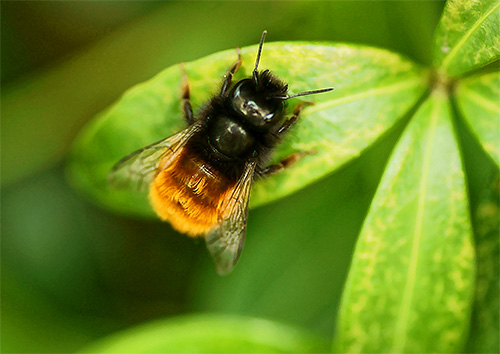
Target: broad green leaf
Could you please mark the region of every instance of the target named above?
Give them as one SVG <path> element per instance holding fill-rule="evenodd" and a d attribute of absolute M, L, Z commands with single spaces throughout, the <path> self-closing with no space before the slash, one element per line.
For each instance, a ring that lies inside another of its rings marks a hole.
<path fill-rule="evenodd" d="M 307 97 L 316 104 L 305 109 L 297 127 L 289 134 L 273 156 L 274 160 L 279 160 L 298 150 L 315 150 L 316 154 L 308 156 L 290 169 L 255 185 L 252 200 L 253 205 L 262 204 L 286 195 L 326 175 L 358 155 L 398 121 L 419 99 L 425 88 L 425 76 L 417 66 L 392 53 L 383 50 L 359 46 L 339 44 L 332 45 L 303 43 L 268 43 L 264 47 L 261 69 L 268 68 L 288 83 L 293 93 L 310 89 L 333 86 L 337 89 L 331 93 Z M 105 182 L 112 165 L 131 152 L 168 136 L 184 127 L 179 101 L 180 85 L 180 71 L 178 65 L 167 69 L 149 81 L 131 89 L 113 106 L 88 125 L 76 143 L 69 163 L 69 173 L 74 185 L 85 191 L 102 204 L 119 212 L 151 216 L 152 212 L 148 204 L 146 196 L 133 191 L 110 190 Z M 229 50 L 186 64 L 186 69 L 190 80 L 193 105 L 195 110 L 213 93 L 217 91 L 224 73 L 236 59 L 236 50 Z M 253 68 L 257 46 L 242 48 L 243 65 L 234 80 L 250 76 Z M 297 99 L 289 104 L 289 112 L 298 103 Z"/>
<path fill-rule="evenodd" d="M 436 33 L 434 53 L 434 64 L 451 76 L 456 76 L 488 64 L 500 57 L 500 2 L 488 0 L 473 1 L 469 0 L 448 0 Z"/>
<path fill-rule="evenodd" d="M 95 343 L 83 349 L 83 353 L 300 353 L 311 353 L 324 352 L 329 348 L 326 341 L 304 330 L 262 319 L 221 315 L 192 315 L 159 321 L 128 330 L 111 336 Z"/>
<path fill-rule="evenodd" d="M 340 310 L 337 336 L 334 348 L 342 352 L 372 352 L 395 353 L 420 352 L 424 353 L 459 352 L 467 329 L 471 308 L 474 270 L 474 252 L 471 241 L 471 230 L 465 181 L 458 149 L 451 122 L 451 112 L 445 92 L 435 91 L 414 116 L 394 150 L 374 198 L 357 243 Z"/>
<path fill-rule="evenodd" d="M 494 72 L 487 74 L 468 78 L 460 81 L 456 89 L 456 96 L 458 104 L 469 127 L 484 149 L 491 157 L 497 165 L 500 165 L 500 89 L 500 72 Z"/>
<path fill-rule="evenodd" d="M 471 325 L 471 331 L 466 352 L 473 353 L 497 353 L 500 346 L 500 321 L 499 317 L 500 299 L 500 278 L 499 259 L 500 251 L 499 236 L 500 230 L 499 187 L 499 177 L 497 173 L 493 179 L 493 183 L 486 189 L 475 213 L 474 221 L 476 240 L 477 268 L 477 275 L 475 301 Z"/>

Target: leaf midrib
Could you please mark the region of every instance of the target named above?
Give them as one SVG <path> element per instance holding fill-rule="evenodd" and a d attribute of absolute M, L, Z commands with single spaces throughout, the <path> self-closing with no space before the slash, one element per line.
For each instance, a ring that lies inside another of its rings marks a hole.
<path fill-rule="evenodd" d="M 400 335 L 396 334 L 394 337 L 393 347 L 391 352 L 398 353 L 402 353 L 407 339 L 407 330 L 415 284 L 416 282 L 416 271 L 419 258 L 422 235 L 425 200 L 429 175 L 430 161 L 438 117 L 438 103 L 434 102 L 433 108 L 431 112 L 431 118 L 429 126 L 429 135 L 425 150 L 425 158 L 420 181 L 417 208 L 416 220 L 410 257 L 410 261 L 407 278 L 402 298 L 402 307 L 396 320 L 395 331 L 400 333 Z"/>
<path fill-rule="evenodd" d="M 462 38 L 457 44 L 442 61 L 442 67 L 448 67 L 449 63 L 457 54 L 460 49 L 470 37 L 485 20 L 500 6 L 500 2 L 498 2 L 496 6 L 492 7 L 488 12 L 478 19 L 470 29 Z"/>

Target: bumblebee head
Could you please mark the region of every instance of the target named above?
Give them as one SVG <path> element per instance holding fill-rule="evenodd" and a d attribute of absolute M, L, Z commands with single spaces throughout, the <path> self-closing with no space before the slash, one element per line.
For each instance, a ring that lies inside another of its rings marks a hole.
<path fill-rule="evenodd" d="M 290 95 L 288 93 L 288 86 L 282 82 L 268 70 L 258 72 L 258 67 L 262 51 L 264 41 L 267 31 L 264 31 L 261 38 L 252 78 L 241 80 L 235 85 L 229 94 L 230 105 L 234 112 L 255 128 L 269 128 L 274 126 L 281 121 L 284 115 L 286 105 L 285 101 L 291 98 L 301 96 L 325 92 L 333 90 L 333 88 L 329 88 L 298 93 Z"/>
<path fill-rule="evenodd" d="M 273 96 L 286 94 L 287 86 L 274 77 L 268 70 L 258 74 L 259 80 L 257 85 L 253 79 L 245 79 L 240 81 L 234 86 L 229 95 L 232 110 L 241 117 L 249 124 L 256 128 L 263 128 L 273 126 L 282 120 L 285 109 L 285 102 L 282 100 Z"/>
<path fill-rule="evenodd" d="M 230 104 L 233 111 L 255 128 L 269 128 L 274 126 L 281 121 L 284 115 L 286 105 L 285 101 L 294 97 L 309 95 L 333 90 L 333 88 L 329 88 L 298 93 L 292 95 L 288 95 L 288 86 L 276 77 L 268 70 L 258 72 L 260 58 L 267 32 L 268 31 L 264 31 L 261 37 L 253 74 L 251 79 L 244 79 L 235 84 L 229 95 Z"/>

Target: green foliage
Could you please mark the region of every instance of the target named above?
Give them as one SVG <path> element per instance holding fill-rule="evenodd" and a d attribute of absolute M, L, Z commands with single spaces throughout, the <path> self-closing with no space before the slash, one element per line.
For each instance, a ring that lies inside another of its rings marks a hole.
<path fill-rule="evenodd" d="M 360 234 L 343 297 L 337 341 L 339 352 L 387 352 L 396 353 L 419 352 L 454 352 L 462 344 L 469 316 L 474 278 L 474 250 L 472 246 L 466 187 L 457 144 L 453 133 L 450 107 L 445 93 L 437 89 L 418 110 L 397 144 L 387 166 Z"/>
<path fill-rule="evenodd" d="M 304 330 L 294 328 L 270 321 L 261 319 L 219 315 L 193 315 L 185 317 L 174 318 L 136 328 L 120 333 L 96 343 L 84 349 L 82 353 L 298 353 L 318 353 L 325 352 L 328 348 L 327 341 Z"/>
<path fill-rule="evenodd" d="M 382 50 L 351 45 L 338 45 L 270 43 L 265 45 L 265 50 L 260 67 L 271 68 L 275 74 L 289 82 L 292 92 L 297 92 L 334 85 L 337 90 L 332 93 L 313 96 L 314 106 L 305 109 L 297 127 L 278 148 L 274 156 L 277 161 L 296 151 L 316 151 L 314 155 L 305 158 L 292 168 L 256 184 L 253 190 L 251 201 L 253 206 L 266 203 L 293 192 L 337 169 L 360 154 L 389 129 L 410 109 L 423 94 L 426 75 L 415 65 L 394 54 Z M 131 152 L 168 136 L 181 129 L 184 124 L 180 110 L 180 69 L 177 65 L 167 69 L 151 80 L 128 91 L 118 102 L 89 125 L 75 146 L 69 169 L 73 182 L 104 205 L 119 212 L 142 215 L 154 216 L 148 204 L 146 196 L 130 190 L 111 190 L 106 183 L 110 169 L 118 161 Z M 224 74 L 236 58 L 235 50 L 229 50 L 186 64 L 186 69 L 190 82 L 193 105 L 195 110 L 216 90 Z M 243 65 L 234 80 L 249 76 L 253 68 L 257 46 L 242 48 Z M 367 128 L 363 134 L 359 134 L 359 126 Z"/>
<path fill-rule="evenodd" d="M 456 76 L 470 71 L 485 65 L 497 59 L 500 54 L 500 3 L 496 1 L 485 0 L 481 1 L 449 0 L 447 3 L 436 33 L 434 53 L 434 62 L 436 67 L 440 67 L 445 73 L 451 76 Z"/>
<path fill-rule="evenodd" d="M 334 171 L 363 154 L 405 120 L 410 119 L 390 157 L 357 241 L 339 311 L 332 350 L 353 353 L 458 352 L 465 349 L 473 305 L 476 265 L 465 171 L 455 130 L 456 101 L 469 129 L 498 166 L 500 77 L 497 72 L 461 78 L 463 74 L 484 66 L 500 57 L 499 2 L 448 1 L 436 33 L 433 75 L 395 54 L 383 50 L 347 44 L 266 43 L 261 67 L 270 69 L 289 83 L 293 92 L 334 85 L 336 91 L 313 97 L 315 105 L 306 109 L 297 127 L 278 148 L 273 158 L 278 160 L 297 150 L 313 150 L 317 152 L 285 172 L 256 183 L 251 196 L 251 206 L 262 205 L 296 191 Z M 106 177 L 112 165 L 128 153 L 178 131 L 183 125 L 179 107 L 180 70 L 174 65 L 151 80 L 128 91 L 118 102 L 89 125 L 76 143 L 69 168 L 73 183 L 106 207 L 122 213 L 152 216 L 146 197 L 131 191 L 113 191 L 106 187 Z M 213 294 L 198 302 L 198 306 L 224 312 L 239 309 L 252 313 L 270 313 L 305 325 L 334 299 L 313 295 L 308 308 L 296 309 L 291 298 L 283 306 L 295 308 L 292 318 L 273 299 L 280 296 L 264 285 L 268 278 L 288 285 L 292 293 L 294 279 L 314 290 L 314 274 L 302 273 L 301 268 L 334 277 L 335 272 L 323 271 L 329 265 L 319 255 L 331 240 L 318 236 L 314 241 L 292 240 L 285 246 L 278 230 L 270 231 L 266 250 L 254 251 L 255 265 L 249 267 L 242 261 L 243 277 L 251 287 L 243 291 L 234 279 L 222 282 L 210 277 L 201 282 L 201 293 Z M 213 318 L 178 323 L 176 319 L 161 326 L 123 334 L 92 351 L 168 352 L 309 351 L 300 342 L 293 344 L 278 338 L 293 338 L 281 333 L 263 347 L 251 338 L 262 340 L 262 335 L 247 331 L 248 320 L 239 318 L 231 325 Z M 235 51 L 226 51 L 186 64 L 195 110 L 213 93 L 225 71 L 235 59 Z M 298 260 L 274 268 L 295 270 L 279 275 L 268 269 L 276 250 L 291 254 L 305 243 L 317 254 L 317 266 L 306 266 Z M 475 321 L 481 322 L 499 296 L 481 282 L 487 290 L 476 292 Z M 482 331 L 473 330 L 468 348 L 479 348 L 477 339 L 487 332 L 489 343 L 498 343 L 498 336 L 488 329 L 498 327 L 498 316 L 493 316 Z M 256 46 L 242 48 L 244 64 L 235 81 L 251 73 Z M 488 253 L 487 261 L 498 258 L 498 252 Z M 314 234 L 314 227 L 308 225 L 304 232 Z M 423 98 L 426 87 L 430 94 Z M 274 347 L 279 342 L 286 347 Z M 486 276 L 488 284 L 494 279 Z"/>
<path fill-rule="evenodd" d="M 491 187 L 484 192 L 477 208 L 474 213 L 476 230 L 477 276 L 474 309 L 472 318 L 470 338 L 466 351 L 476 353 L 495 353 L 500 346 L 500 340 L 499 336 L 500 330 L 499 312 L 500 304 L 500 271 L 498 262 L 500 251 L 500 242 L 499 238 L 500 228 L 500 211 L 499 207 L 500 197 L 499 193 L 500 183 L 499 176 L 496 172 L 491 180 Z"/>
<path fill-rule="evenodd" d="M 458 103 L 460 109 L 471 130 L 485 150 L 491 157 L 497 165 L 500 165 L 499 146 L 500 148 L 500 135 L 498 131 L 500 124 L 500 72 L 493 72 L 493 73 L 477 76 L 473 76 L 460 81 L 456 90 L 456 96 Z"/>
<path fill-rule="evenodd" d="M 247 242 L 236 270 L 226 278 L 217 277 L 203 247 L 175 234 L 166 224 L 127 221 L 96 210 L 76 197 L 59 178 L 36 177 L 28 187 L 2 195 L 5 216 L 2 228 L 2 273 L 2 323 L 2 350 L 14 352 L 69 352 L 88 342 L 83 352 L 231 352 L 346 352 L 350 353 L 469 352 L 494 352 L 499 346 L 499 300 L 498 185 L 481 185 L 492 170 L 497 177 L 500 163 L 499 101 L 500 81 L 498 65 L 485 66 L 500 58 L 500 4 L 496 1 L 449 0 L 446 4 L 431 46 L 432 12 L 418 12 L 432 2 L 265 2 L 189 2 L 169 5 L 121 37 L 111 37 L 86 57 L 65 63 L 55 75 L 22 81 L 2 95 L 6 124 L 2 124 L 3 166 L 14 166 L 1 176 L 13 181 L 61 157 L 72 130 L 100 105 L 90 106 L 96 93 L 104 103 L 133 82 L 143 81 L 170 63 L 202 57 L 186 64 L 195 110 L 216 90 L 227 68 L 237 59 L 235 49 L 204 56 L 229 46 L 223 40 L 233 39 L 244 45 L 255 42 L 255 27 L 266 28 L 279 40 L 294 38 L 308 41 L 266 43 L 261 64 L 289 83 L 292 92 L 334 86 L 334 92 L 305 98 L 316 104 L 305 108 L 299 122 L 275 152 L 274 161 L 300 149 L 316 151 L 285 172 L 254 184 L 250 213 Z M 74 186 L 109 211 L 133 216 L 154 217 L 145 195 L 134 191 L 109 189 L 105 181 L 112 165 L 128 153 L 172 134 L 184 127 L 179 100 L 181 80 L 178 64 L 127 91 L 115 104 L 98 115 L 81 133 L 70 152 L 67 171 Z M 235 81 L 252 73 L 256 45 L 242 48 L 243 65 Z M 186 312 L 210 312 L 215 314 L 172 317 L 134 328 L 139 322 Z M 116 48 L 126 54 L 106 71 L 107 54 Z M 357 44 L 308 42 L 314 38 L 368 43 L 388 50 Z M 168 41 L 172 48 L 190 48 L 166 54 L 161 41 Z M 156 266 L 162 269 L 156 273 L 140 272 Z M 289 113 L 301 99 L 290 100 Z M 252 26 L 242 24 L 251 13 Z M 93 338 L 114 332 L 94 343 Z M 72 317 L 61 314 L 73 308 Z M 31 118 L 43 116 L 35 125 Z M 418 61 L 434 65 L 424 68 Z"/>

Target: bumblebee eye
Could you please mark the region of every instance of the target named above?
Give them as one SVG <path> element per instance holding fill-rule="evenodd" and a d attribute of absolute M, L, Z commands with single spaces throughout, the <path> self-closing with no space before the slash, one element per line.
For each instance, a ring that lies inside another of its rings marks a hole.
<path fill-rule="evenodd" d="M 252 125 L 258 127 L 262 127 L 266 125 L 273 124 L 275 120 L 274 118 L 281 118 L 284 107 L 283 103 L 278 100 L 269 100 L 261 94 L 255 90 L 255 86 L 251 80 L 241 80 L 234 88 L 231 95 L 231 105 L 235 112 L 241 115 Z"/>

